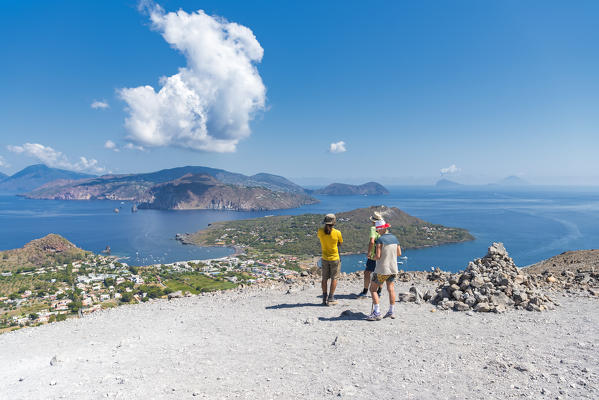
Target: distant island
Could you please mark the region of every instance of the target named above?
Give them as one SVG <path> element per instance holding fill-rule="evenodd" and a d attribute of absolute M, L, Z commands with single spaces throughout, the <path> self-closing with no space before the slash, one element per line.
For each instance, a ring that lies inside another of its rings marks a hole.
<path fill-rule="evenodd" d="M 530 185 L 529 182 L 519 177 L 512 175 L 493 183 L 489 183 L 485 185 L 471 185 L 463 184 L 444 178 L 438 180 L 435 184 L 436 187 L 441 188 L 466 188 L 474 186 L 484 187 L 485 186 L 498 186 L 502 187 L 513 186 L 523 186 Z"/>
<path fill-rule="evenodd" d="M 255 252 L 280 254 L 298 256 L 316 256 L 320 254 L 320 247 L 315 233 L 322 224 L 322 214 L 305 214 L 295 216 L 274 216 L 245 220 L 218 222 L 193 234 L 179 234 L 176 238 L 184 243 L 206 246 L 240 246 Z M 341 230 L 344 238 L 343 253 L 365 253 L 368 230 L 371 224 L 368 218 L 375 211 L 379 211 L 392 226 L 391 231 L 398 236 L 404 249 L 428 247 L 474 240 L 473 236 L 465 229 L 448 227 L 427 222 L 412 216 L 395 207 L 371 206 L 337 214 L 337 228 Z"/>
<path fill-rule="evenodd" d="M 517 176 L 512 175 L 505 178 L 501 180 L 494 184 L 492 185 L 509 186 L 520 186 L 529 185 L 531 184 L 527 181 Z"/>
<path fill-rule="evenodd" d="M 354 185 L 339 183 L 333 183 L 321 189 L 316 190 L 312 193 L 319 195 L 344 196 L 353 195 L 386 195 L 390 192 L 383 186 L 376 182 L 370 182 L 360 185 Z"/>
<path fill-rule="evenodd" d="M 43 164 L 36 164 L 25 168 L 11 176 L 8 176 L 0 173 L 0 193 L 7 193 L 12 194 L 29 192 L 47 183 L 59 180 L 76 180 L 96 177 L 93 175 L 49 167 Z"/>
<path fill-rule="evenodd" d="M 281 176 L 264 173 L 249 176 L 220 169 L 198 166 L 189 166 L 162 170 L 150 173 L 136 174 L 92 176 L 84 175 L 66 175 L 55 169 L 44 166 L 38 168 L 40 186 L 21 195 L 33 199 L 72 200 L 110 200 L 131 201 L 141 203 L 139 208 L 169 209 L 215 209 L 238 210 L 267 210 L 293 208 L 318 202 L 302 187 Z M 10 180 L 12 187 L 24 188 L 32 182 L 28 174 L 23 174 L 26 169 L 4 180 L 2 184 Z M 22 177 L 27 177 L 25 182 L 20 181 Z"/>
<path fill-rule="evenodd" d="M 461 184 L 447 179 L 441 179 L 437 181 L 435 185 L 436 187 L 447 188 L 463 186 L 465 186 Z"/>

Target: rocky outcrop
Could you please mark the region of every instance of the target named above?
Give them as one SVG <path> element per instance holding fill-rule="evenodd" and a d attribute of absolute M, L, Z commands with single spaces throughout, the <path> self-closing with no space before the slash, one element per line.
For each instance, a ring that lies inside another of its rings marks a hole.
<path fill-rule="evenodd" d="M 484 257 L 470 262 L 465 270 L 458 274 L 450 274 L 438 287 L 434 293 L 428 293 L 422 298 L 436 305 L 439 309 L 460 311 L 493 312 L 504 312 L 510 309 L 524 309 L 530 311 L 540 311 L 553 308 L 555 303 L 538 287 L 534 278 L 522 273 L 509 256 L 502 243 L 493 243 Z"/>

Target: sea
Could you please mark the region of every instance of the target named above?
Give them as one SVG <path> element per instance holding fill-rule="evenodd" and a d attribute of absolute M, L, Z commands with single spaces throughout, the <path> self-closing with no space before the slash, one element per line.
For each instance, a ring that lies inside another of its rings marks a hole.
<path fill-rule="evenodd" d="M 121 257 L 130 265 L 145 265 L 186 260 L 213 259 L 233 254 L 233 249 L 217 247 L 202 247 L 182 244 L 174 239 L 177 233 L 194 232 L 218 221 L 246 219 L 271 215 L 294 215 L 306 213 L 336 213 L 373 205 L 384 205 L 397 207 L 412 215 L 433 223 L 467 229 L 475 237 L 473 241 L 429 248 L 405 250 L 400 268 L 407 270 L 429 270 L 436 267 L 453 272 L 464 269 L 471 260 L 484 256 L 492 242 L 503 242 L 510 255 L 518 266 L 526 266 L 569 250 L 599 248 L 599 188 L 587 187 L 546 187 L 532 186 L 507 188 L 487 186 L 450 189 L 422 186 L 389 186 L 390 194 L 382 196 L 318 196 L 320 203 L 293 209 L 257 212 L 202 210 L 168 211 L 156 210 L 140 210 L 132 212 L 132 202 L 100 200 L 82 201 L 37 200 L 14 196 L 0 195 L 0 250 L 22 247 L 27 242 L 51 233 L 60 234 L 81 248 L 99 253 L 109 246 L 112 254 Z M 342 271 L 349 272 L 364 269 L 365 255 L 348 255 L 342 257 Z M 365 221 L 365 251 L 369 223 Z"/>

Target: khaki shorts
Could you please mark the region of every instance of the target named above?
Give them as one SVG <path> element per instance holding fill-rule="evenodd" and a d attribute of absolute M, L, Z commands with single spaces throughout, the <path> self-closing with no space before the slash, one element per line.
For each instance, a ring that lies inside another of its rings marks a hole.
<path fill-rule="evenodd" d="M 322 269 L 322 280 L 333 279 L 338 279 L 340 274 L 340 269 L 341 265 L 340 260 L 336 260 L 332 261 L 321 259 Z"/>

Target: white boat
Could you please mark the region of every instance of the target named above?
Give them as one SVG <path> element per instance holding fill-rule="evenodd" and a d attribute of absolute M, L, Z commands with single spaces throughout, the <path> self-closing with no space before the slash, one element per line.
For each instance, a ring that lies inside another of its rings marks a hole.
<path fill-rule="evenodd" d="M 408 258 L 407 256 L 401 256 L 400 259 L 405 260 L 409 259 Z"/>

